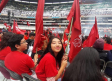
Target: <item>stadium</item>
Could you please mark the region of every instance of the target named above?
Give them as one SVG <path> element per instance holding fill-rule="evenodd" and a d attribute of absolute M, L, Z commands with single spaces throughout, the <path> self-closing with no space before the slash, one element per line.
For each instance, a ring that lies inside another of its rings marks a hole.
<path fill-rule="evenodd" d="M 60 81 L 112 81 L 112 0 L 0 0 L 0 57 L 0 81 L 3 79 L 3 81 Z"/>
<path fill-rule="evenodd" d="M 94 23 L 95 15 L 97 18 L 97 22 L 99 30 L 100 35 L 103 36 L 105 34 L 109 35 L 110 37 L 112 22 L 112 16 L 111 18 L 112 12 L 112 7 L 110 2 L 112 2 L 111 0 L 81 0 L 79 1 L 80 3 L 81 18 L 81 22 L 82 32 L 86 35 L 88 35 L 90 33 L 85 31 L 90 31 L 90 30 Z M 17 19 L 18 25 L 21 29 L 31 30 L 35 30 L 35 18 L 37 6 L 37 0 L 9 0 L 9 1 L 5 7 L 0 14 L 0 28 L 2 28 L 4 27 L 3 23 L 7 23 L 11 25 L 12 26 L 14 18 L 16 21 Z M 68 15 L 72 5 L 73 1 L 74 0 L 46 0 L 45 2 L 44 12 L 43 19 L 44 17 L 43 23 L 44 21 L 44 29 L 51 28 L 56 28 L 57 31 L 59 31 L 59 33 L 63 33 L 64 29 L 66 28 L 68 24 L 67 15 Z M 27 22 L 25 21 L 28 21 L 30 25 L 29 27 L 27 26 Z M 104 32 L 106 33 L 103 33 Z"/>

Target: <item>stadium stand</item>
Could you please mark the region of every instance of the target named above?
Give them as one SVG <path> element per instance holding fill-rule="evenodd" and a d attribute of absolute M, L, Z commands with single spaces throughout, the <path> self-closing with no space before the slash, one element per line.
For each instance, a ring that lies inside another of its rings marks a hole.
<path fill-rule="evenodd" d="M 96 15 L 97 19 L 97 20 L 100 33 L 105 30 L 109 30 L 108 35 L 110 35 L 111 28 L 112 24 L 112 16 L 111 18 L 112 13 L 112 9 L 111 0 L 104 0 L 100 2 L 97 0 L 97 2 L 93 4 L 91 0 L 85 0 L 85 2 L 82 0 L 84 2 L 80 2 L 81 19 L 81 26 L 84 34 L 85 30 L 86 29 L 90 30 L 94 23 L 94 19 Z M 8 22 L 7 13 L 9 10 L 11 13 L 11 22 L 12 24 L 14 19 L 17 20 L 18 24 L 21 29 L 25 29 L 27 30 L 32 29 L 30 30 L 35 30 L 35 17 L 36 13 L 37 5 L 36 3 L 32 3 L 18 2 L 9 0 L 8 4 L 6 6 L 2 11 L 0 17 L 0 24 L 3 24 L 4 22 Z M 44 16 L 44 28 L 57 28 L 63 31 L 67 26 L 68 25 L 67 16 L 68 15 L 72 5 L 72 2 L 64 3 L 53 4 L 55 3 L 49 4 L 45 4 L 44 13 L 43 18 Z M 30 25 L 30 28 L 28 28 L 26 21 L 29 21 Z M 87 5 L 87 1 L 90 1 L 91 3 L 88 4 Z"/>

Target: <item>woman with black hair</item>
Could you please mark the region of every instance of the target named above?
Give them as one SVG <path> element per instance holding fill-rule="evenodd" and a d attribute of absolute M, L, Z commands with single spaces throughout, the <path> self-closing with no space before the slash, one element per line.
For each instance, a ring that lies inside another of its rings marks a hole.
<path fill-rule="evenodd" d="M 59 79 L 61 75 L 65 68 L 67 64 L 67 59 L 65 58 L 63 58 L 64 51 L 62 43 L 60 39 L 56 37 L 53 37 L 49 42 L 47 47 L 43 54 L 40 58 L 37 63 L 38 63 L 38 65 L 35 71 L 36 71 L 37 77 L 42 81 L 54 81 L 58 80 L 58 77 Z"/>
<path fill-rule="evenodd" d="M 80 51 L 74 59 L 73 61 L 66 70 L 63 78 L 62 81 L 104 81 L 104 79 L 100 71 L 100 62 L 99 53 L 94 48 L 88 47 L 86 47 Z"/>
<path fill-rule="evenodd" d="M 3 60 L 4 62 L 6 55 L 7 57 L 7 54 L 11 52 L 11 49 L 8 45 L 8 41 L 11 37 L 12 35 L 13 37 L 13 33 L 9 32 L 5 32 L 7 33 L 3 33 L 3 35 L 1 39 L 0 46 L 0 60 Z M 10 79 L 10 75 L 9 74 L 4 68 L 0 67 L 0 72 L 3 74 L 5 78 Z"/>

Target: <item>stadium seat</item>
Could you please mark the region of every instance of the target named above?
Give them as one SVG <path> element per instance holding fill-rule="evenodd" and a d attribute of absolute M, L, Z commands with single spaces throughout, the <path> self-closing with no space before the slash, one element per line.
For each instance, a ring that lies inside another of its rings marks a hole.
<path fill-rule="evenodd" d="M 23 81 L 23 78 L 21 76 L 14 72 L 5 67 L 4 62 L 5 61 L 0 60 L 0 66 L 7 70 L 10 74 L 11 78 L 14 78 L 12 79 Z"/>
<path fill-rule="evenodd" d="M 26 79 L 26 81 L 41 81 L 38 79 L 36 79 L 26 73 L 25 73 L 21 75 L 23 76 L 22 77 Z"/>
<path fill-rule="evenodd" d="M 108 67 L 112 69 L 112 61 L 108 61 L 105 66 L 105 69 Z M 112 79 L 112 77 L 105 72 L 105 75 L 110 78 Z M 104 69 L 104 71 L 105 71 L 105 70 Z"/>
<path fill-rule="evenodd" d="M 105 66 L 105 61 L 102 59 L 100 59 L 100 67 L 102 72 L 104 72 Z"/>

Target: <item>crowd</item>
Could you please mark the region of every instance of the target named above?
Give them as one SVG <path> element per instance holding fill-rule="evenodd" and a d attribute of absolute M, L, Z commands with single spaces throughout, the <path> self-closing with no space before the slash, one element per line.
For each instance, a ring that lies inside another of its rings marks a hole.
<path fill-rule="evenodd" d="M 105 74 L 110 75 L 108 76 L 112 77 L 112 69 L 109 67 L 106 68 L 104 74 L 101 70 L 103 69 L 103 67 L 100 62 L 100 59 L 104 60 L 105 62 L 112 61 L 112 48 L 111 41 L 110 37 L 106 37 L 97 39 L 92 47 L 85 47 L 84 42 L 87 40 L 83 38 L 84 39 L 82 43 L 82 50 L 81 50 L 70 64 L 71 65 L 67 66 L 67 63 L 69 63 L 68 59 L 69 59 L 67 54 L 65 54 L 65 47 L 67 47 L 63 44 L 67 43 L 63 41 L 58 37 L 54 36 L 51 31 L 47 30 L 48 31 L 44 31 L 43 35 L 40 37 L 43 37 L 45 39 L 41 41 L 42 45 L 40 49 L 39 47 L 36 54 L 36 52 L 33 52 L 33 46 L 34 42 L 35 34 L 34 32 L 30 32 L 28 35 L 27 31 L 24 35 L 19 34 L 15 34 L 11 32 L 3 31 L 0 32 L 0 60 L 4 61 L 5 67 L 14 72 L 15 72 L 21 76 L 24 73 L 26 73 L 31 76 L 42 81 L 107 81 L 107 80 L 104 75 Z M 10 79 L 11 78 L 9 73 L 4 68 L 0 67 L 0 72 L 8 79 Z"/>
<path fill-rule="evenodd" d="M 9 10 L 14 13 L 14 16 L 30 17 L 35 17 L 36 14 L 37 4 L 21 3 L 10 1 L 9 1 L 6 6 L 1 13 L 3 14 L 7 14 L 7 10 L 8 12 Z M 99 3 L 93 4 L 80 4 L 81 14 L 81 16 L 96 15 L 111 15 L 112 11 L 111 6 L 112 8 L 110 1 L 104 2 L 106 1 L 102 1 L 102 2 L 100 5 Z M 72 3 L 66 3 L 62 4 L 45 4 L 44 13 L 44 15 L 42 16 L 47 17 L 66 17 L 68 15 L 71 8 Z"/>

